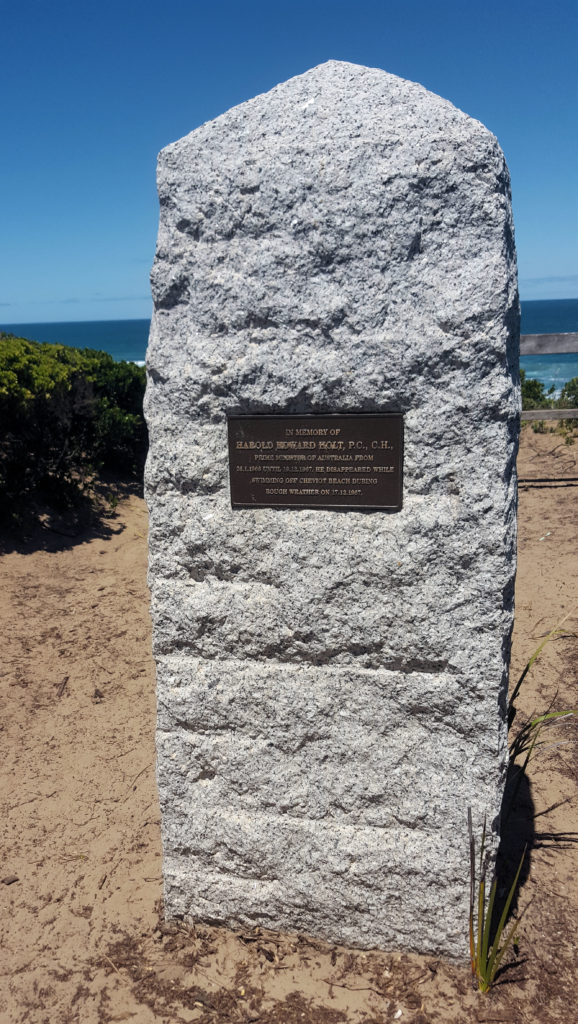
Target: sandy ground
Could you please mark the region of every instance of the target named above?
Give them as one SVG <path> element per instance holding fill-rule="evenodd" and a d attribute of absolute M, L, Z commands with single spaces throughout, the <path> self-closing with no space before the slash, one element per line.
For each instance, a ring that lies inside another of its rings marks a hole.
<path fill-rule="evenodd" d="M 159 816 L 154 774 L 154 679 L 145 577 L 147 516 L 144 501 L 131 496 L 97 532 L 73 537 L 46 528 L 25 548 L 6 547 L 0 560 L 3 654 L 0 666 L 2 773 L 0 785 L 2 848 L 0 871 L 0 1021 L 4 1024 L 107 1024 L 111 1022 L 253 1022 L 378 1024 L 395 1020 L 415 1024 L 508 1021 L 548 1024 L 576 1021 L 575 933 L 578 909 L 575 856 L 577 836 L 575 719 L 552 728 L 522 781 L 511 816 L 504 861 L 513 863 L 526 837 L 533 844 L 518 904 L 527 910 L 518 929 L 518 957 L 489 996 L 473 991 L 468 963 L 457 966 L 428 957 L 349 950 L 299 936 L 163 924 Z M 565 616 L 564 629 L 577 632 L 576 607 L 575 499 L 578 492 L 578 442 L 567 446 L 560 434 L 537 434 L 526 427 L 521 448 L 519 567 L 512 678 L 516 679 L 541 638 Z M 575 641 L 565 633 L 550 641 L 527 677 L 519 701 L 518 725 L 526 714 L 575 705 Z"/>

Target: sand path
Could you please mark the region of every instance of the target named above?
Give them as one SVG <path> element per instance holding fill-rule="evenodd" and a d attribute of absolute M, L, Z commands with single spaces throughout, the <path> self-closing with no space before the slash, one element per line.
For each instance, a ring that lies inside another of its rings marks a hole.
<path fill-rule="evenodd" d="M 512 850 L 526 832 L 535 843 L 519 906 L 533 902 L 519 929 L 520 962 L 488 998 L 472 991 L 468 967 L 443 964 L 431 957 L 351 951 L 298 937 L 210 928 L 164 927 L 161 917 L 161 849 L 154 772 L 154 668 L 151 656 L 146 579 L 146 509 L 142 500 L 132 496 L 97 535 L 72 538 L 44 530 L 39 544 L 5 553 L 0 559 L 3 654 L 0 669 L 2 770 L 0 784 L 2 856 L 0 871 L 0 1024 L 107 1024 L 112 1021 L 155 1022 L 323 1022 L 441 1024 L 475 1021 L 570 1022 L 575 1014 L 575 923 L 578 919 L 576 775 L 576 730 L 572 721 L 556 728 L 535 759 L 515 808 Z M 525 428 L 519 461 L 520 486 L 519 566 L 512 678 L 516 678 L 542 636 L 576 607 L 576 496 L 578 492 L 578 443 L 567 445 L 559 434 L 536 434 Z M 576 705 L 575 640 L 563 636 L 549 643 L 527 679 L 520 700 L 520 714 Z M 578 632 L 576 616 L 563 625 Z"/>

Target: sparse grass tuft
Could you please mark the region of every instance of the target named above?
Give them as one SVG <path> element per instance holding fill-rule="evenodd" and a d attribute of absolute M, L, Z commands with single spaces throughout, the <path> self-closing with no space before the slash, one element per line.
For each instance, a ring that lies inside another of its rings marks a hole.
<path fill-rule="evenodd" d="M 497 879 L 495 873 L 487 898 L 486 883 L 489 860 L 486 841 L 486 821 L 483 826 L 478 865 L 476 868 L 476 848 L 473 830 L 471 809 L 468 807 L 468 824 L 470 855 L 469 943 L 472 973 L 479 991 L 488 992 L 494 983 L 505 955 L 514 942 L 518 924 L 527 907 L 512 925 L 506 936 L 505 931 L 509 913 L 517 888 L 527 851 L 525 847 L 498 921 L 495 921 L 495 905 L 497 889 Z M 510 763 L 522 758 L 509 798 L 508 807 L 502 811 L 504 817 L 512 806 L 529 762 L 537 747 L 545 744 L 541 737 L 543 729 L 577 715 L 577 710 L 552 711 L 550 707 L 546 712 L 532 717 L 519 730 L 510 744 Z M 508 730 L 512 727 L 517 714 L 516 701 L 525 678 L 549 641 L 561 636 L 572 637 L 577 636 L 562 628 L 563 624 L 574 612 L 570 612 L 544 638 L 528 660 L 515 686 L 509 701 L 507 714 Z"/>
<path fill-rule="evenodd" d="M 572 610 L 548 633 L 530 657 L 523 670 L 509 699 L 508 708 L 508 731 L 512 726 L 517 713 L 517 709 L 515 703 L 523 683 L 530 670 L 548 642 L 556 637 L 561 636 L 572 637 L 576 638 L 576 634 L 570 633 L 562 628 L 563 623 L 574 614 Z"/>
<path fill-rule="evenodd" d="M 468 825 L 470 849 L 470 901 L 469 926 L 470 954 L 472 973 L 480 992 L 488 992 L 492 986 L 504 957 L 514 940 L 519 920 L 514 922 L 507 936 L 503 936 L 510 908 L 517 886 L 526 853 L 525 848 L 498 922 L 494 925 L 494 911 L 497 888 L 497 877 L 493 879 L 488 900 L 486 902 L 486 879 L 488 864 L 486 841 L 486 823 L 484 819 L 480 850 L 478 871 L 476 873 L 476 850 L 473 832 L 471 809 L 468 807 Z"/>

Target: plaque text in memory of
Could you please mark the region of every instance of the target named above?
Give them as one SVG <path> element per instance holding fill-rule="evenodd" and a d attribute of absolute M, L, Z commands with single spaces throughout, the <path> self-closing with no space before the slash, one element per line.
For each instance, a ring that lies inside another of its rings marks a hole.
<path fill-rule="evenodd" d="M 400 511 L 402 499 L 403 415 L 397 413 L 363 414 L 230 416 L 228 421 L 230 485 L 232 508 L 269 507 L 366 509 Z"/>

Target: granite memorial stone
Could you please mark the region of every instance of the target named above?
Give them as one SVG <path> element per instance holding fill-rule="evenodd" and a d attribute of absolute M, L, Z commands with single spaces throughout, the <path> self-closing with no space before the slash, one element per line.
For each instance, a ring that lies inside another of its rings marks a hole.
<path fill-rule="evenodd" d="M 154 309 L 148 352 L 146 412 L 151 439 L 145 486 L 150 512 L 150 581 L 158 687 L 158 767 L 164 852 L 165 911 L 170 917 L 302 931 L 345 943 L 467 956 L 468 858 L 467 807 L 478 830 L 486 814 L 495 850 L 507 762 L 506 695 L 515 570 L 519 310 L 508 170 L 498 143 L 488 129 L 425 89 L 379 70 L 331 61 L 229 111 L 163 150 L 159 160 L 160 230 L 152 277 Z M 347 415 L 375 417 L 364 435 L 286 434 L 292 423 L 325 430 Z M 399 495 L 377 501 L 387 473 L 399 473 Z M 384 412 L 400 425 L 398 435 L 380 433 Z M 270 493 L 293 487 L 296 508 Z M 363 448 L 320 445 L 338 439 L 363 441 Z M 243 437 L 266 447 L 229 448 Z M 368 507 L 353 507 L 362 493 Z"/>

